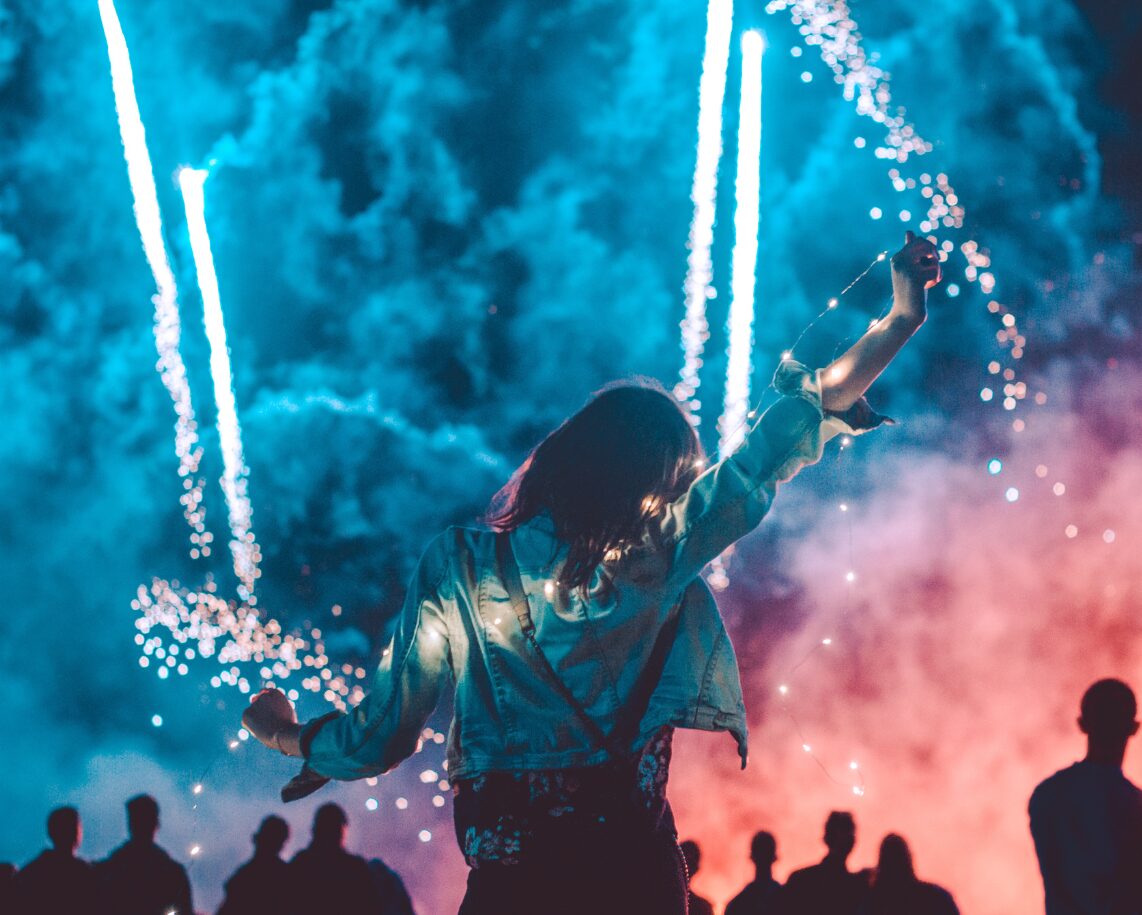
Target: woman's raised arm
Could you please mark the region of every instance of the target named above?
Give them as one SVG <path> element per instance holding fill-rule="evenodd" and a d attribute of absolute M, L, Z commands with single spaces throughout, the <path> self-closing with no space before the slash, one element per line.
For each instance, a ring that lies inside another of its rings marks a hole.
<path fill-rule="evenodd" d="M 904 247 L 894 255 L 891 262 L 894 298 L 892 307 L 887 316 L 876 323 L 847 351 L 820 373 L 822 405 L 825 410 L 840 413 L 846 411 L 856 403 L 925 320 L 927 290 L 940 281 L 940 266 L 935 246 L 929 241 L 907 232 Z"/>

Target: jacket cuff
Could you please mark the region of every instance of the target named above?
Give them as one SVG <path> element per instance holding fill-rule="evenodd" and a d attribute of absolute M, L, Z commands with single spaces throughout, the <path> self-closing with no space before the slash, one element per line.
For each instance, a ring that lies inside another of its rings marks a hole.
<path fill-rule="evenodd" d="M 324 724 L 340 716 L 339 712 L 333 711 L 310 721 L 303 725 L 299 737 L 299 748 L 305 761 L 301 770 L 281 791 L 281 799 L 286 803 L 304 798 L 324 786 L 330 779 L 311 768 L 308 761 L 313 739 Z"/>
<path fill-rule="evenodd" d="M 333 711 L 310 721 L 303 725 L 299 738 L 299 745 L 302 756 L 308 761 L 311 754 L 311 745 L 317 733 L 324 724 L 341 716 L 341 712 Z"/>
<path fill-rule="evenodd" d="M 895 425 L 896 421 L 873 410 L 866 399 L 862 397 L 844 412 L 825 411 L 822 406 L 820 370 L 811 371 L 802 364 L 792 359 L 785 359 L 780 362 L 774 377 L 773 386 L 779 394 L 803 399 L 813 404 L 820 413 L 831 435 L 842 434 L 858 435 L 876 428 L 882 424 Z"/>

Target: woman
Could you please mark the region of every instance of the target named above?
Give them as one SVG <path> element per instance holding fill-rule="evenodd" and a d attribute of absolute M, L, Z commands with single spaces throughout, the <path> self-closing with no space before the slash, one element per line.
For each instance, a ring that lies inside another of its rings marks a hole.
<path fill-rule="evenodd" d="M 307 761 L 293 788 L 298 795 L 326 778 L 357 779 L 386 772 L 414 752 L 422 728 L 450 677 L 456 686 L 448 758 L 458 840 L 471 870 L 461 913 L 686 912 L 686 882 L 665 790 L 673 727 L 731 732 L 746 763 L 746 722 L 736 661 L 714 601 L 699 575 L 705 565 L 761 521 L 780 483 L 819 458 L 825 441 L 841 431 L 856 433 L 878 422 L 861 396 L 926 318 L 926 290 L 940 281 L 935 246 L 908 233 L 904 248 L 892 259 L 894 300 L 892 310 L 834 364 L 815 376 L 789 360 L 777 372 L 781 399 L 763 415 L 734 454 L 705 471 L 698 437 L 677 402 L 658 385 L 631 382 L 606 388 L 541 443 L 492 502 L 486 530 L 452 528 L 432 542 L 420 562 L 392 641 L 383 653 L 370 695 L 346 715 L 331 715 L 299 726 L 289 701 L 277 690 L 260 693 L 244 716 L 245 725 L 262 743 Z"/>
<path fill-rule="evenodd" d="M 897 834 L 889 834 L 882 840 L 877 866 L 871 875 L 866 900 L 859 909 L 860 915 L 960 915 L 951 893 L 936 885 L 919 880 L 915 874 L 911 851 L 905 839 Z"/>

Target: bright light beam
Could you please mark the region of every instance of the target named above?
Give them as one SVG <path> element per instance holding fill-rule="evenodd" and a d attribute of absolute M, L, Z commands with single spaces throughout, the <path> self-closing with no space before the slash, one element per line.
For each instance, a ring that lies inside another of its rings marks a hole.
<path fill-rule="evenodd" d="M 133 199 L 134 212 L 145 255 L 155 281 L 157 293 L 154 297 L 154 334 L 161 377 L 176 410 L 175 445 L 185 489 L 182 499 L 185 519 L 191 527 L 192 555 L 209 554 L 208 538 L 204 538 L 204 511 L 202 505 L 202 480 L 196 478 L 202 451 L 198 446 L 197 426 L 185 367 L 179 349 L 181 333 L 177 286 L 164 243 L 161 218 L 151 160 L 146 144 L 145 133 L 135 93 L 128 47 L 112 0 L 99 0 L 98 7 L 107 44 L 116 110 Z"/>
<path fill-rule="evenodd" d="M 684 281 L 685 315 L 681 324 L 681 339 L 684 358 L 679 380 L 673 393 L 687 409 L 692 423 L 698 425 L 700 403 L 695 396 L 699 386 L 704 345 L 709 336 L 706 309 L 707 300 L 713 297 L 711 251 L 716 208 L 718 169 L 722 151 L 722 114 L 733 17 L 733 0 L 709 0 L 707 12 L 707 28 L 699 97 L 698 139 L 695 170 L 692 181 L 691 199 L 694 206 L 688 241 L 687 273 Z"/>
<path fill-rule="evenodd" d="M 735 245 L 732 256 L 731 275 L 732 299 L 728 323 L 729 343 L 723 413 L 719 423 L 719 454 L 724 456 L 733 451 L 744 437 L 750 398 L 756 264 L 758 250 L 761 123 L 762 61 L 765 45 L 763 36 L 758 31 L 746 31 L 742 38 L 742 75 L 739 116 L 737 174 L 736 178 Z"/>
<path fill-rule="evenodd" d="M 224 468 L 221 483 L 227 503 L 230 528 L 232 533 L 231 548 L 235 572 L 240 581 L 239 596 L 252 604 L 255 580 L 258 576 L 258 549 L 251 526 L 252 508 L 247 489 L 248 470 L 245 464 L 239 423 L 233 389 L 231 367 L 216 272 L 205 218 L 204 187 L 208 171 L 182 167 L 178 175 L 204 312 L 204 323 L 210 349 L 210 367 L 217 410 L 217 425 Z"/>

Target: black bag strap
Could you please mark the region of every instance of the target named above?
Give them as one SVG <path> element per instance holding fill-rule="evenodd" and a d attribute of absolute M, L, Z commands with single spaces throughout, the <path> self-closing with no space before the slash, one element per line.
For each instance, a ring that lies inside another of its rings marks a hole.
<path fill-rule="evenodd" d="M 596 746 L 605 749 L 613 759 L 629 758 L 629 742 L 636 734 L 653 692 L 659 681 L 678 628 L 682 599 L 674 605 L 657 637 L 647 664 L 642 671 L 628 700 L 617 712 L 615 727 L 609 736 L 603 731 L 563 681 L 538 643 L 528 601 L 507 532 L 497 532 L 496 537 L 496 556 L 499 570 L 521 630 L 551 683 L 587 730 Z"/>

